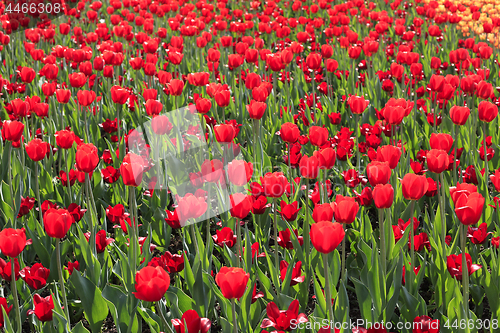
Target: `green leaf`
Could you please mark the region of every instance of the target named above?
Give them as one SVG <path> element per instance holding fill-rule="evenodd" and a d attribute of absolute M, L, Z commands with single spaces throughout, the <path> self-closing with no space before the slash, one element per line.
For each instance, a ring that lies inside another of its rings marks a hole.
<path fill-rule="evenodd" d="M 127 332 L 128 327 L 130 319 L 130 315 L 127 310 L 127 295 L 121 290 L 119 286 L 112 285 L 108 285 L 102 290 L 102 295 L 108 306 L 111 312 L 116 327 L 119 333 L 123 332 Z M 133 322 L 131 332 L 138 332 L 138 324 L 137 317 L 135 317 Z"/>
<path fill-rule="evenodd" d="M 100 332 L 103 321 L 105 320 L 108 314 L 108 308 L 105 299 L 103 298 L 101 290 L 85 277 L 83 277 L 79 271 L 74 271 L 70 279 L 75 287 L 75 291 L 81 299 L 87 321 L 88 321 L 92 332 Z"/>
<path fill-rule="evenodd" d="M 81 321 L 72 329 L 71 333 L 90 333 L 83 325 Z"/>

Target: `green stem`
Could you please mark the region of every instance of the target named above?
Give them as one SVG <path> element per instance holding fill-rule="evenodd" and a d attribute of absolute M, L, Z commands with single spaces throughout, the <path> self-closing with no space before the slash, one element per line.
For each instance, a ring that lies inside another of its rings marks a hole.
<path fill-rule="evenodd" d="M 277 198 L 273 198 L 273 202 L 274 226 L 274 233 L 275 249 L 274 254 L 275 258 L 275 262 L 277 269 L 279 269 L 279 265 L 278 246 L 278 232 L 277 209 Z"/>
<path fill-rule="evenodd" d="M 14 307 L 16 312 L 18 332 L 22 332 L 22 326 L 20 310 L 18 298 L 17 291 L 15 268 L 15 258 L 11 258 L 11 286 L 14 302 Z"/>
<path fill-rule="evenodd" d="M 61 257 L 60 244 L 60 240 L 58 237 L 56 240 L 56 251 L 57 263 L 59 279 L 60 287 L 62 295 L 64 308 L 67 319 L 67 322 L 68 330 L 70 326 L 71 327 L 70 323 L 71 323 L 69 312 L 68 304 L 66 296 L 65 286 L 64 279 L 62 273 Z"/>
<path fill-rule="evenodd" d="M 64 163 L 66 167 L 67 185 L 68 192 L 70 200 L 69 204 L 72 202 L 73 198 L 70 181 L 70 169 L 67 162 L 68 160 L 68 152 L 69 151 L 65 150 L 65 161 Z"/>
<path fill-rule="evenodd" d="M 346 255 L 346 244 L 345 235 L 344 238 L 342 240 L 342 246 L 341 244 L 342 252 L 342 257 L 341 266 L 342 268 L 341 275 L 342 280 L 345 284 L 346 280 L 345 281 L 346 273 L 345 267 Z M 345 232 L 346 227 L 345 223 L 342 223 L 342 226 Z M 333 321 L 333 318 L 332 319 Z"/>
<path fill-rule="evenodd" d="M 241 233 L 240 222 L 237 218 L 235 228 L 236 228 L 237 244 L 237 257 L 238 263 L 237 267 L 241 267 L 241 261 L 243 258 L 243 256 L 241 244 Z"/>
<path fill-rule="evenodd" d="M 444 205 L 445 207 L 444 184 L 444 178 L 442 172 L 439 176 L 441 181 L 438 184 L 438 199 L 440 207 L 441 213 L 441 234 L 442 252 L 443 258 L 445 262 L 444 265 L 444 269 L 446 269 L 446 262 L 447 258 L 446 251 L 446 241 L 445 243 L 447 227 L 446 223 L 446 219 Z M 446 284 L 445 279 L 442 279 L 443 283 L 442 287 L 443 307 L 443 313 L 445 313 L 447 305 L 446 304 Z M 440 193 L 441 191 L 441 195 L 439 195 Z"/>
<path fill-rule="evenodd" d="M 356 120 L 356 126 L 355 130 L 356 140 L 357 147 L 354 148 L 356 148 L 357 166 L 357 171 L 360 172 L 360 161 L 359 142 L 359 136 L 358 132 L 359 128 L 359 114 L 356 114 L 355 118 Z"/>
<path fill-rule="evenodd" d="M 381 258 L 382 272 L 385 277 L 386 269 L 386 255 L 385 234 L 385 226 L 384 213 L 385 209 L 379 209 L 379 213 L 380 233 L 380 245 L 381 249 L 380 250 Z"/>
<path fill-rule="evenodd" d="M 132 268 L 133 276 L 135 277 L 137 266 L 137 248 L 138 244 L 137 241 L 136 226 L 135 228 L 137 218 L 134 214 L 133 203 L 135 200 L 135 187 L 130 186 L 129 191 L 129 209 L 131 224 L 131 226 L 127 226 L 127 229 L 130 230 L 130 238 L 129 243 L 132 248 Z"/>
<path fill-rule="evenodd" d="M 233 331 L 234 333 L 238 333 L 238 328 L 236 314 L 235 298 L 231 299 L 232 308 L 233 324 Z"/>
<path fill-rule="evenodd" d="M 489 172 L 488 167 L 487 148 L 486 143 L 487 131 L 486 122 L 483 122 L 483 144 L 485 163 L 485 172 L 484 176 L 485 180 L 485 198 L 486 202 L 488 202 L 489 196 L 488 186 L 489 182 Z M 483 224 L 485 221 L 485 213 L 486 205 L 483 205 L 482 220 Z"/>
<path fill-rule="evenodd" d="M 469 315 L 469 274 L 465 256 L 466 252 L 466 231 L 467 225 L 461 225 L 460 229 L 461 233 L 461 237 L 462 259 L 462 271 L 463 293 L 463 300 L 465 311 L 465 318 L 467 322 Z"/>
<path fill-rule="evenodd" d="M 35 192 L 39 208 L 39 219 L 42 226 L 43 227 L 42 205 L 40 198 L 39 183 L 39 179 L 38 162 L 35 162 L 35 170 L 34 168 L 35 176 Z"/>
<path fill-rule="evenodd" d="M 332 304 L 331 289 L 329 275 L 329 269 L 328 254 L 323 253 L 322 255 L 323 259 L 324 272 L 325 278 L 325 295 L 326 301 L 329 317 L 330 322 L 333 322 L 334 318 L 334 316 Z"/>
<path fill-rule="evenodd" d="M 7 163 L 8 167 L 8 176 L 7 178 L 11 197 L 12 203 L 12 208 L 14 212 L 13 217 L 13 224 L 14 228 L 17 228 L 17 212 L 15 198 L 12 182 L 12 166 L 11 162 L 12 158 L 11 156 L 12 152 L 12 143 L 11 141 L 9 145 L 8 156 L 7 154 L 8 159 Z"/>
<path fill-rule="evenodd" d="M 411 246 L 410 251 L 411 255 L 410 272 L 409 276 L 410 278 L 410 282 L 409 287 L 410 293 L 412 292 L 415 279 L 415 273 L 413 267 L 417 266 L 416 265 L 415 261 L 414 244 L 415 244 L 414 239 L 415 234 L 414 231 L 414 220 L 413 218 L 414 214 L 415 200 L 411 200 L 411 204 L 410 211 L 411 211 L 410 218 L 410 224 Z"/>

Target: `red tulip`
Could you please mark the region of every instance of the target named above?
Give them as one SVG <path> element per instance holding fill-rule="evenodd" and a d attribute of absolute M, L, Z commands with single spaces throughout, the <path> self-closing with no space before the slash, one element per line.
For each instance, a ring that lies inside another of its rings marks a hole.
<path fill-rule="evenodd" d="M 184 86 L 184 82 L 181 80 L 176 79 L 172 79 L 168 84 L 168 89 L 171 95 L 174 96 L 180 96 L 182 93 Z"/>
<path fill-rule="evenodd" d="M 489 99 L 493 94 L 494 96 L 494 92 L 492 84 L 485 81 L 480 81 L 477 86 L 476 89 L 476 93 L 479 98 L 484 99 Z"/>
<path fill-rule="evenodd" d="M 373 193 L 373 198 L 375 206 L 380 209 L 389 208 L 390 208 L 393 202 L 394 198 L 394 190 L 391 184 L 388 184 L 384 185 L 380 184 L 375 186 L 372 193 Z"/>
<path fill-rule="evenodd" d="M 95 239 L 96 243 L 96 247 L 97 253 L 103 253 L 108 245 L 109 245 L 115 241 L 113 238 L 107 238 L 106 235 L 106 231 L 104 230 L 99 230 L 96 235 Z M 91 233 L 89 232 L 84 234 L 85 238 L 89 241 L 91 237 Z"/>
<path fill-rule="evenodd" d="M 214 239 L 215 244 L 223 248 L 225 244 L 227 247 L 231 248 L 235 245 L 237 241 L 237 237 L 234 233 L 232 229 L 228 227 L 225 227 L 220 230 L 216 230 L 216 235 L 212 235 L 213 241 Z"/>
<path fill-rule="evenodd" d="M 65 268 L 68 272 L 70 276 L 74 270 L 80 271 L 80 266 L 78 261 L 74 261 L 76 262 L 68 262 L 67 268 L 66 266 Z"/>
<path fill-rule="evenodd" d="M 425 176 L 421 176 L 414 174 L 408 173 L 403 177 L 402 182 L 402 192 L 405 199 L 410 200 L 419 200 L 427 192 L 429 184 Z"/>
<path fill-rule="evenodd" d="M 223 108 L 228 106 L 230 101 L 230 91 L 226 90 L 219 90 L 215 95 L 215 100 L 218 106 Z"/>
<path fill-rule="evenodd" d="M 32 288 L 36 290 L 40 289 L 46 286 L 48 278 L 49 278 L 50 270 L 39 263 L 35 263 L 32 267 L 25 267 L 19 272 L 22 279 Z"/>
<path fill-rule="evenodd" d="M 16 142 L 20 141 L 24 128 L 24 124 L 21 122 L 17 121 L 13 120 L 15 121 L 5 121 L 2 126 L 1 129 L 3 139 L 7 141 Z"/>
<path fill-rule="evenodd" d="M 127 186 L 132 186 L 136 187 L 140 185 L 142 181 L 144 169 L 144 161 L 142 157 L 133 153 L 129 152 L 123 159 L 123 161 L 120 167 L 120 174 L 122 177 L 123 183 Z"/>
<path fill-rule="evenodd" d="M 318 177 L 319 171 L 320 163 L 317 157 L 313 156 L 309 157 L 307 155 L 303 155 L 300 161 L 299 165 L 299 169 L 302 176 L 303 177 L 309 179 L 314 179 Z"/>
<path fill-rule="evenodd" d="M 402 154 L 400 149 L 394 146 L 390 145 L 385 145 L 387 146 L 380 146 L 377 150 L 377 161 L 382 162 L 387 162 L 389 166 L 392 170 L 395 169 L 399 162 L 401 155 Z"/>
<path fill-rule="evenodd" d="M 182 198 L 178 199 L 177 208 L 176 210 L 179 216 L 179 220 L 183 223 L 190 219 L 196 219 L 202 216 L 206 211 L 208 207 L 207 203 L 206 203 L 204 198 L 200 197 L 197 197 L 190 193 Z"/>
<path fill-rule="evenodd" d="M 143 300 L 149 302 L 155 302 L 160 301 L 168 289 L 170 285 L 170 277 L 168 273 L 161 267 L 156 267 L 146 266 L 137 272 L 135 278 L 135 288 L 136 292 L 132 292 L 137 299 Z"/>
<path fill-rule="evenodd" d="M 62 104 L 66 104 L 68 103 L 71 96 L 71 91 L 69 90 L 60 89 L 56 89 L 56 98 L 58 102 Z"/>
<path fill-rule="evenodd" d="M 253 164 L 249 162 L 246 162 L 242 160 L 234 160 L 228 164 L 227 174 L 228 174 L 229 181 L 235 185 L 239 186 L 243 186 L 249 182 L 253 174 Z"/>
<path fill-rule="evenodd" d="M 489 176 L 493 185 L 494 185 L 496 191 L 499 192 L 500 192 L 500 169 L 497 169 L 494 174 Z"/>
<path fill-rule="evenodd" d="M 457 200 L 460 196 L 460 195 L 465 193 L 465 194 L 469 195 L 474 192 L 478 192 L 478 191 L 477 187 L 473 184 L 463 183 L 458 183 L 457 181 L 457 186 L 451 187 L 449 187 L 449 189 L 450 195 L 455 205 L 457 201 Z"/>
<path fill-rule="evenodd" d="M 321 66 L 322 58 L 320 54 L 314 53 L 310 53 L 306 58 L 306 63 L 308 68 L 315 70 L 319 69 Z"/>
<path fill-rule="evenodd" d="M 299 212 L 301 208 L 298 208 L 298 202 L 296 201 L 288 205 L 285 201 L 281 201 L 280 205 L 281 211 L 279 209 L 278 211 L 281 215 L 283 219 L 289 222 L 293 221 L 297 218 L 298 212 Z"/>
<path fill-rule="evenodd" d="M 486 240 L 487 236 L 492 233 L 491 232 L 487 232 L 487 223 L 482 222 L 479 226 L 479 227 L 468 226 L 467 231 L 467 239 L 468 237 L 472 244 L 483 244 Z"/>
<path fill-rule="evenodd" d="M 25 247 L 27 242 L 26 237 L 25 229 L 23 228 L 19 229 L 7 228 L 0 231 L 0 249 L 2 253 L 6 256 L 13 258 L 18 256 L 22 252 Z"/>
<path fill-rule="evenodd" d="M 80 90 L 77 93 L 78 103 L 82 106 L 88 106 L 92 104 L 96 98 L 96 95 L 94 91 Z"/>
<path fill-rule="evenodd" d="M 483 101 L 479 104 L 478 109 L 478 116 L 480 120 L 486 122 L 490 122 L 497 117 L 498 113 L 498 107 L 494 104 L 488 101 Z"/>
<path fill-rule="evenodd" d="M 447 268 L 452 277 L 460 281 L 462 280 L 463 270 L 462 264 L 463 262 L 462 253 L 458 255 L 451 255 L 447 257 Z M 482 266 L 477 264 L 472 264 L 472 260 L 470 254 L 467 253 L 465 254 L 468 273 L 470 276 L 476 271 L 482 268 Z"/>
<path fill-rule="evenodd" d="M 318 252 L 322 253 L 327 254 L 335 250 L 342 241 L 345 235 L 345 232 L 341 224 L 337 223 L 333 223 L 329 221 L 323 221 L 312 224 L 310 232 L 310 238 L 313 245 Z"/>
<path fill-rule="evenodd" d="M 5 312 L 7 315 L 8 316 L 13 307 L 13 305 L 12 304 L 9 308 L 8 305 L 6 298 L 0 297 L 0 305 L 5 311 Z M 4 320 L 3 313 L 0 308 L 0 327 L 3 327 L 4 323 Z"/>
<path fill-rule="evenodd" d="M 387 162 L 381 162 L 375 161 L 368 164 L 366 168 L 367 177 L 371 185 L 374 186 L 378 184 L 386 184 L 389 182 L 391 174 L 391 169 Z"/>
<path fill-rule="evenodd" d="M 289 184 L 285 175 L 281 172 L 276 172 L 272 173 L 268 172 L 264 177 L 261 177 L 261 183 L 264 191 L 264 195 L 267 197 L 277 198 L 281 197 L 284 193 L 286 188 Z"/>
<path fill-rule="evenodd" d="M 292 269 L 292 275 L 290 283 L 290 286 L 293 286 L 299 283 L 300 283 L 304 282 L 305 278 L 306 277 L 302 275 L 302 262 L 298 261 L 294 266 Z M 280 279 L 283 283 L 286 277 L 289 264 L 289 263 L 284 260 L 280 262 Z"/>
<path fill-rule="evenodd" d="M 437 149 L 431 149 L 431 150 L 427 152 L 426 157 L 428 168 L 431 172 L 439 174 L 448 169 L 449 163 L 449 157 L 447 152 L 443 150 Z"/>
<path fill-rule="evenodd" d="M 87 81 L 86 75 L 84 73 L 78 72 L 77 73 L 73 73 L 69 75 L 69 81 L 71 86 L 75 88 L 80 88 L 84 86 Z"/>
<path fill-rule="evenodd" d="M 195 310 L 188 310 L 182 315 L 181 319 L 170 319 L 173 325 L 176 333 L 187 333 L 185 332 L 194 333 L 207 333 L 210 329 L 211 325 L 211 321 L 206 318 L 200 318 L 198 314 Z"/>
<path fill-rule="evenodd" d="M 53 313 L 54 305 L 53 300 L 51 294 L 43 299 L 39 294 L 35 294 L 33 297 L 34 310 L 29 310 L 27 315 L 35 314 L 38 319 L 42 322 L 52 321 L 53 317 Z"/>
<path fill-rule="evenodd" d="M 71 226 L 75 222 L 73 216 L 65 209 L 60 209 L 50 208 L 44 213 L 43 218 L 43 224 L 46 232 L 48 236 L 61 239 L 65 237 Z"/>
<path fill-rule="evenodd" d="M 60 130 L 55 133 L 56 141 L 56 143 L 60 148 L 65 149 L 69 149 L 72 147 L 75 140 L 75 136 L 74 132 L 67 130 Z"/>
<path fill-rule="evenodd" d="M 440 324 L 439 319 L 437 319 L 433 320 L 433 319 L 427 316 L 423 315 L 423 316 L 416 316 L 413 322 L 413 332 L 411 333 L 439 333 L 440 329 Z"/>
<path fill-rule="evenodd" d="M 450 114 L 449 114 L 452 121 L 455 125 L 460 125 L 460 126 L 465 124 L 470 114 L 470 110 L 468 107 L 452 106 L 450 110 Z"/>
<path fill-rule="evenodd" d="M 453 145 L 453 140 L 452 136 L 446 133 L 432 133 L 429 142 L 432 150 L 433 149 L 440 149 L 446 151 L 444 152 L 449 152 Z"/>
<path fill-rule="evenodd" d="M 280 131 L 280 135 L 282 140 L 288 143 L 295 143 L 298 139 L 300 135 L 300 131 L 297 125 L 296 124 L 287 122 L 287 123 L 282 124 Z"/>
<path fill-rule="evenodd" d="M 34 79 L 36 75 L 36 74 L 35 70 L 29 67 L 22 67 L 20 74 L 21 80 L 25 83 L 31 83 Z"/>
<path fill-rule="evenodd" d="M 233 141 L 236 135 L 236 132 L 234 126 L 229 124 L 222 124 L 214 126 L 214 130 L 215 136 L 217 141 L 223 143 L 229 143 Z"/>
<path fill-rule="evenodd" d="M 332 205 L 328 203 L 323 203 L 325 204 L 319 204 L 315 206 L 313 210 L 312 217 L 315 222 L 326 221 L 333 221 L 334 211 L 333 212 L 333 207 Z"/>
<path fill-rule="evenodd" d="M 369 101 L 364 99 L 364 97 L 354 95 L 350 97 L 349 98 L 347 102 L 349 106 L 352 113 L 355 114 L 361 114 L 365 111 L 369 104 Z"/>
<path fill-rule="evenodd" d="M 153 99 L 148 99 L 145 104 L 145 108 L 147 115 L 152 116 L 159 115 L 161 112 L 163 107 L 162 103 L 158 101 Z"/>
<path fill-rule="evenodd" d="M 79 171 L 87 173 L 92 173 L 97 166 L 99 162 L 99 158 L 98 154 L 97 147 L 90 143 L 86 144 L 82 144 L 78 146 L 77 151 L 75 156 L 76 160 L 76 164 Z"/>
<path fill-rule="evenodd" d="M 249 105 L 247 105 L 247 110 L 251 119 L 261 119 L 263 116 L 267 106 L 266 103 L 256 101 L 252 99 Z"/>
<path fill-rule="evenodd" d="M 463 193 L 458 197 L 455 203 L 455 212 L 458 218 L 462 224 L 468 225 L 472 225 L 476 223 L 480 220 L 482 213 L 483 208 L 485 201 L 484 197 L 480 194 L 476 192 L 469 193 L 471 194 Z"/>
<path fill-rule="evenodd" d="M 237 193 L 230 195 L 230 201 L 231 205 L 230 212 L 232 216 L 240 220 L 245 218 L 249 213 L 252 209 L 253 203 L 252 197 L 248 195 L 241 193 Z"/>
<path fill-rule="evenodd" d="M 36 162 L 40 161 L 46 156 L 48 147 L 48 143 L 42 141 L 41 139 L 36 138 L 32 140 L 27 144 L 25 144 L 26 153 L 30 159 Z"/>
<path fill-rule="evenodd" d="M 122 105 L 126 103 L 130 95 L 130 93 L 128 90 L 116 85 L 112 87 L 111 87 L 110 91 L 112 100 L 114 103 Z"/>
<path fill-rule="evenodd" d="M 320 164 L 319 168 L 323 170 L 332 169 L 335 164 L 336 158 L 336 154 L 334 149 L 330 147 L 328 147 L 318 151 L 314 151 L 313 156 L 318 158 Z"/>
<path fill-rule="evenodd" d="M 354 198 L 340 195 L 337 195 L 334 203 L 333 204 L 334 217 L 336 222 L 350 224 L 354 221 L 359 210 L 359 205 Z"/>
<path fill-rule="evenodd" d="M 320 147 L 324 145 L 327 142 L 329 134 L 328 129 L 322 127 L 316 126 L 311 126 L 309 129 L 309 136 L 310 142 L 313 146 Z"/>
<path fill-rule="evenodd" d="M 212 160 L 205 160 L 202 164 L 201 169 L 203 180 L 207 182 L 216 182 L 220 181 L 224 171 L 223 168 L 222 162 L 219 160 L 216 159 Z"/>
<path fill-rule="evenodd" d="M 223 266 L 219 271 L 215 278 L 215 281 L 220 288 L 222 293 L 225 298 L 230 299 L 237 299 L 241 298 L 244 294 L 251 274 L 246 273 L 242 268 L 231 267 L 227 267 Z"/>
<path fill-rule="evenodd" d="M 268 318 L 263 319 L 260 328 L 266 328 L 273 327 L 277 331 L 291 331 L 293 327 L 297 324 L 308 322 L 307 316 L 303 313 L 299 313 L 299 304 L 298 300 L 293 300 L 290 304 L 287 310 L 280 310 L 274 302 L 268 303 L 266 310 Z"/>

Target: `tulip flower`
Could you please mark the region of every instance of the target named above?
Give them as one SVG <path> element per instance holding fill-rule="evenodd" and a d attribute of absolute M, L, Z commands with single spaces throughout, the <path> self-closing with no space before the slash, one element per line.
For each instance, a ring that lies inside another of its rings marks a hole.
<path fill-rule="evenodd" d="M 310 142 L 313 146 L 320 147 L 324 145 L 327 141 L 329 136 L 328 129 L 322 127 L 316 126 L 311 126 L 309 129 L 309 138 Z"/>
<path fill-rule="evenodd" d="M 440 323 L 439 319 L 437 319 L 433 320 L 433 319 L 427 316 L 423 315 L 424 316 L 418 316 L 414 318 L 413 324 L 414 330 L 413 328 L 413 333 L 439 333 L 440 331 Z"/>
<path fill-rule="evenodd" d="M 9 308 L 6 298 L 0 297 L 0 305 L 8 316 L 13 307 L 13 305 L 12 304 Z M 4 319 L 2 309 L 0 309 L 0 327 L 3 327 L 4 325 Z"/>
<path fill-rule="evenodd" d="M 461 281 L 463 277 L 463 261 L 462 254 L 456 255 L 453 254 L 447 257 L 447 268 L 452 277 L 457 279 L 457 280 Z M 470 254 L 465 253 L 465 258 L 468 274 L 468 276 L 472 275 L 476 271 L 482 268 L 482 266 L 477 264 L 472 264 L 472 260 Z"/>
<path fill-rule="evenodd" d="M 439 149 L 431 149 L 431 150 L 427 152 L 426 157 L 428 167 L 431 172 L 439 174 L 446 170 L 448 170 L 447 169 L 449 165 L 449 159 L 448 154 L 446 151 Z"/>
<path fill-rule="evenodd" d="M 300 135 L 300 131 L 297 125 L 293 123 L 283 123 L 280 130 L 280 136 L 282 140 L 288 143 L 295 143 L 298 139 Z"/>
<path fill-rule="evenodd" d="M 23 228 L 19 229 L 5 228 L 0 233 L 0 249 L 2 253 L 6 256 L 13 258 L 17 257 L 21 253 L 25 247 L 27 243 L 25 229 Z"/>
<path fill-rule="evenodd" d="M 359 210 L 359 206 L 355 199 L 347 196 L 337 195 L 335 201 L 332 205 L 333 205 L 333 209 L 335 221 L 341 223 L 350 224 L 354 221 Z"/>
<path fill-rule="evenodd" d="M 480 194 L 476 192 L 469 193 L 471 194 L 463 193 L 456 199 L 455 205 L 455 212 L 460 222 L 465 225 L 472 225 L 478 222 L 481 217 L 483 208 L 485 201 L 484 197 Z"/>
<path fill-rule="evenodd" d="M 389 182 L 391 174 L 391 169 L 387 162 L 381 162 L 375 161 L 368 164 L 366 168 L 367 172 L 367 177 L 371 185 L 374 186 L 380 184 L 386 184 Z"/>
<path fill-rule="evenodd" d="M 327 254 L 335 250 L 341 242 L 344 237 L 345 233 L 341 224 L 328 221 L 323 221 L 312 224 L 310 232 L 311 241 L 316 250 L 321 253 Z"/>
<path fill-rule="evenodd" d="M 32 267 L 25 266 L 19 273 L 22 279 L 32 288 L 36 290 L 40 289 L 46 286 L 47 282 L 50 272 L 50 270 L 39 263 L 35 263 Z"/>
<path fill-rule="evenodd" d="M 207 333 L 210 329 L 211 325 L 211 321 L 206 318 L 201 318 L 195 310 L 188 310 L 182 315 L 181 319 L 170 319 L 173 325 L 176 333 L 182 333 L 186 332 L 193 333 Z"/>
<path fill-rule="evenodd" d="M 300 283 L 304 282 L 305 278 L 305 276 L 301 275 L 302 273 L 302 263 L 303 262 L 299 261 L 293 266 L 292 270 L 292 274 L 290 284 L 290 286 L 293 286 L 299 283 Z M 289 265 L 289 263 L 284 260 L 280 262 L 279 270 L 280 268 L 280 279 L 282 282 L 285 280 L 287 273 Z"/>
<path fill-rule="evenodd" d="M 277 210 L 281 215 L 283 219 L 289 222 L 295 221 L 299 212 L 301 208 L 298 208 L 298 201 L 294 201 L 293 203 L 289 204 L 288 205 L 285 201 L 281 201 L 280 204 L 281 211 Z"/>
<path fill-rule="evenodd" d="M 293 243 L 291 239 L 291 232 L 288 228 L 283 231 L 280 231 L 278 235 L 278 245 L 286 249 L 292 249 L 294 248 Z M 303 244 L 303 237 L 298 235 L 298 231 L 295 229 L 293 231 L 298 240 L 300 246 L 304 245 Z"/>
<path fill-rule="evenodd" d="M 303 313 L 299 313 L 299 304 L 298 300 L 293 300 L 290 304 L 287 310 L 280 310 L 274 302 L 269 302 L 266 308 L 267 318 L 263 319 L 262 323 L 260 328 L 267 328 L 271 327 L 278 331 L 290 331 L 294 325 L 302 323 L 308 322 L 307 316 Z"/>
<path fill-rule="evenodd" d="M 242 160 L 234 160 L 228 164 L 227 172 L 228 178 L 230 182 L 237 186 L 243 186 L 247 184 L 250 180 L 253 174 L 253 164 Z"/>
<path fill-rule="evenodd" d="M 141 156 L 133 153 L 129 152 L 123 159 L 122 163 L 120 167 L 120 174 L 122 178 L 124 185 L 136 187 L 140 185 L 142 181 L 144 169 L 144 161 Z"/>
<path fill-rule="evenodd" d="M 222 247 L 225 245 L 230 248 L 231 248 L 236 244 L 237 240 L 237 236 L 234 234 L 232 229 L 228 227 L 225 227 L 220 230 L 216 230 L 216 235 L 212 236 L 214 243 L 219 246 Z"/>
<path fill-rule="evenodd" d="M 403 177 L 402 184 L 402 192 L 405 199 L 410 200 L 418 200 L 427 192 L 428 188 L 428 184 L 427 180 L 425 176 L 421 176 L 414 174 L 408 173 Z"/>
<path fill-rule="evenodd" d="M 307 155 L 303 155 L 300 161 L 299 165 L 299 169 L 302 176 L 303 177 L 309 179 L 313 179 L 317 178 L 319 173 L 320 167 L 320 162 L 316 156 L 314 156 L 308 157 Z"/>
<path fill-rule="evenodd" d="M 54 305 L 53 300 L 51 294 L 43 299 L 39 294 L 35 294 L 33 297 L 34 310 L 28 310 L 28 315 L 35 314 L 39 321 L 43 322 L 52 321 L 53 317 L 53 313 Z"/>
<path fill-rule="evenodd" d="M 78 146 L 77 151 L 75 157 L 78 170 L 82 172 L 89 173 L 93 172 L 97 166 L 99 162 L 99 158 L 98 154 L 97 147 L 90 143 L 86 144 L 82 144 Z"/>
<path fill-rule="evenodd" d="M 170 277 L 168 273 L 161 267 L 156 267 L 146 266 L 137 272 L 135 278 L 135 292 L 131 292 L 133 293 L 137 299 L 143 300 L 149 302 L 156 302 L 162 299 L 162 298 L 168 289 L 170 285 Z"/>

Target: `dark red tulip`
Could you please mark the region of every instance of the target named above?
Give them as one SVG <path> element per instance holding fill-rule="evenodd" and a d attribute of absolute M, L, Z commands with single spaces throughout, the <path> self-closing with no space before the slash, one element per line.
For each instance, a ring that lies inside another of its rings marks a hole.
<path fill-rule="evenodd" d="M 35 263 L 32 267 L 25 266 L 19 273 L 22 279 L 32 288 L 36 290 L 40 289 L 46 286 L 48 278 L 49 278 L 50 270 L 39 263 Z"/>
<path fill-rule="evenodd" d="M 298 261 L 294 266 L 292 269 L 292 275 L 290 283 L 290 286 L 293 286 L 299 283 L 300 283 L 304 282 L 305 278 L 306 277 L 302 275 L 302 262 Z M 286 277 L 289 264 L 289 263 L 284 260 L 280 262 L 280 279 L 283 283 Z"/>
<path fill-rule="evenodd" d="M 416 316 L 413 322 L 413 332 L 411 333 L 439 333 L 440 329 L 440 323 L 439 319 L 437 319 L 433 320 L 433 319 L 427 316 L 423 315 L 423 316 Z"/>
<path fill-rule="evenodd" d="M 113 238 L 107 238 L 106 235 L 106 231 L 104 230 L 99 230 L 95 236 L 96 246 L 97 253 L 103 253 L 108 245 L 109 245 L 115 241 Z M 91 233 L 89 232 L 84 234 L 86 239 L 89 241 L 91 237 Z"/>
<path fill-rule="evenodd" d="M 468 226 L 467 233 L 467 238 L 474 244 L 483 244 L 486 240 L 487 236 L 492 233 L 491 232 L 487 232 L 487 223 L 482 222 L 478 227 L 470 226 Z"/>
<path fill-rule="evenodd" d="M 287 249 L 292 249 L 294 248 L 292 240 L 290 228 L 289 230 L 288 228 L 283 231 L 280 231 L 278 234 L 277 242 L 279 246 L 280 246 Z M 299 243 L 299 245 L 303 246 L 303 236 L 298 236 L 298 232 L 295 228 L 293 231 Z"/>
<path fill-rule="evenodd" d="M 293 221 L 297 218 L 298 212 L 299 212 L 301 208 L 298 208 L 298 202 L 296 201 L 288 205 L 285 201 L 281 201 L 280 205 L 281 211 L 279 209 L 278 211 L 281 215 L 283 219 L 289 222 Z"/>

